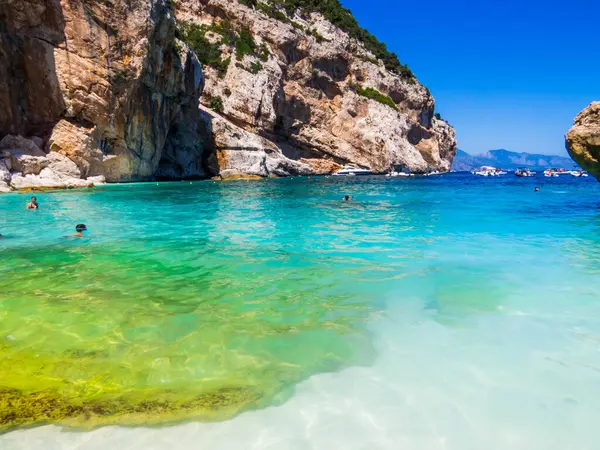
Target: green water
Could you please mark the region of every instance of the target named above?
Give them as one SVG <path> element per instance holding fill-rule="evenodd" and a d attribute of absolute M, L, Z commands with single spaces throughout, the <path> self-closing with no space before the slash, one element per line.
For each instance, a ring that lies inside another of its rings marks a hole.
<path fill-rule="evenodd" d="M 251 193 L 263 194 L 264 186 L 220 186 L 204 183 L 198 186 L 164 185 L 111 186 L 99 191 L 40 195 L 41 210 L 28 212 L 21 207 L 25 197 L 17 194 L 8 198 L 11 215 L 3 227 L 0 320 L 1 349 L 0 384 L 8 393 L 0 415 L 6 427 L 41 421 L 56 421 L 82 427 L 108 423 L 157 423 L 184 418 L 225 419 L 243 410 L 281 402 L 290 396 L 293 385 L 315 373 L 333 371 L 354 364 L 368 364 L 373 355 L 363 325 L 375 308 L 368 298 L 344 288 L 341 274 L 353 277 L 362 273 L 348 262 L 296 248 L 296 235 L 303 233 L 294 221 L 275 223 L 267 206 L 252 203 Z M 90 233 L 85 239 L 68 237 L 72 223 L 87 222 Z M 286 243 L 272 241 L 278 229 L 290 235 Z M 289 218 L 293 220 L 298 212 L 290 204 Z"/>

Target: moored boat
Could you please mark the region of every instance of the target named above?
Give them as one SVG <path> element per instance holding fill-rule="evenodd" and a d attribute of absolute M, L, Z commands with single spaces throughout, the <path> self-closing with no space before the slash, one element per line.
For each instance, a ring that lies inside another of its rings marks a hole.
<path fill-rule="evenodd" d="M 498 177 L 498 176 L 506 174 L 506 172 L 501 169 L 498 169 L 494 167 L 488 166 L 483 166 L 478 169 L 474 170 L 472 173 L 475 175 L 487 177 Z"/>
<path fill-rule="evenodd" d="M 411 172 L 406 166 L 402 165 L 392 165 L 391 164 L 389 173 L 386 174 L 386 177 L 411 177 L 415 176 Z"/>
<path fill-rule="evenodd" d="M 393 171 L 386 175 L 386 177 L 414 177 L 414 174 L 410 173 L 403 172 L 399 172 Z"/>
<path fill-rule="evenodd" d="M 568 173 L 574 177 L 588 177 L 588 175 L 586 172 L 582 170 L 578 171 L 574 170 L 575 171 L 571 171 Z"/>
<path fill-rule="evenodd" d="M 362 176 L 373 175 L 373 172 L 369 170 L 365 169 L 358 168 L 353 166 L 345 166 L 345 167 L 333 174 L 333 175 L 338 176 Z"/>
<path fill-rule="evenodd" d="M 518 177 L 532 177 L 536 176 L 536 172 L 533 172 L 528 169 L 524 168 L 526 169 L 518 169 L 515 171 L 515 175 Z"/>

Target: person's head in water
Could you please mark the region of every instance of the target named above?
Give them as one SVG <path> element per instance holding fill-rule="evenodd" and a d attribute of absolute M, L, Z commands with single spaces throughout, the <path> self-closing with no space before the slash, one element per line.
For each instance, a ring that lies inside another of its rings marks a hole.
<path fill-rule="evenodd" d="M 535 192 L 539 192 L 540 190 L 540 188 L 539 187 L 535 187 Z"/>
<path fill-rule="evenodd" d="M 39 207 L 39 205 L 37 203 L 37 199 L 34 195 L 34 197 L 31 197 L 31 199 L 29 203 L 27 205 L 27 209 L 38 209 Z"/>
<path fill-rule="evenodd" d="M 351 199 L 349 195 L 344 195 L 343 200 L 346 201 L 350 201 L 350 199 Z"/>
<path fill-rule="evenodd" d="M 88 230 L 85 224 L 79 224 L 77 225 L 76 226 L 76 235 L 79 236 L 83 236 L 83 232 Z"/>

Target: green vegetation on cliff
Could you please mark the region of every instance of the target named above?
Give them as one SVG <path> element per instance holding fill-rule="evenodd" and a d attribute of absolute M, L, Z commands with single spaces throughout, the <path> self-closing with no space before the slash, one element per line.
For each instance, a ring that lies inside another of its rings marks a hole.
<path fill-rule="evenodd" d="M 222 98 L 219 96 L 215 96 L 210 98 L 209 107 L 213 110 L 221 114 L 224 110 L 224 106 Z"/>
<path fill-rule="evenodd" d="M 179 26 L 179 33 L 182 40 L 187 43 L 196 54 L 200 62 L 204 65 L 214 68 L 221 77 L 225 75 L 232 59 L 228 58 L 223 60 L 220 47 L 222 43 L 212 43 L 206 38 L 206 33 L 212 29 L 204 25 L 182 22 Z M 223 40 L 229 38 L 224 35 Z"/>
<path fill-rule="evenodd" d="M 250 31 L 246 29 L 242 29 L 236 42 L 236 55 L 238 60 L 242 60 L 245 55 L 254 54 L 257 49 L 256 43 L 255 42 Z"/>
<path fill-rule="evenodd" d="M 441 113 L 437 112 L 434 115 L 435 118 L 440 121 L 445 121 L 443 122 L 449 123 L 442 117 Z"/>
<path fill-rule="evenodd" d="M 334 25 L 362 43 L 368 51 L 372 52 L 379 60 L 383 61 L 386 69 L 408 79 L 414 79 L 414 74 L 406 65 L 402 64 L 396 54 L 388 50 L 386 44 L 380 41 L 367 30 L 360 26 L 350 10 L 343 7 L 339 0 L 270 0 L 269 4 L 246 0 L 239 1 L 248 6 L 254 6 L 274 18 L 289 23 L 293 22 L 287 17 L 293 15 L 297 12 L 304 13 L 318 12 Z"/>
<path fill-rule="evenodd" d="M 388 96 L 383 94 L 377 90 L 371 87 L 363 88 L 360 85 L 350 84 L 350 87 L 359 95 L 373 100 L 397 110 L 397 107 L 393 100 Z"/>
<path fill-rule="evenodd" d="M 255 42 L 252 35 L 248 29 L 244 28 L 238 31 L 233 26 L 230 21 L 225 20 L 223 21 L 213 21 L 211 25 L 200 25 L 193 23 L 184 22 L 179 25 L 179 37 L 188 44 L 196 53 L 200 62 L 204 65 L 214 68 L 218 73 L 221 78 L 225 75 L 231 62 L 231 58 L 223 59 L 222 55 L 221 46 L 224 45 L 235 48 L 236 57 L 239 62 L 247 55 L 254 56 L 266 62 L 271 54 L 265 44 L 258 46 Z M 206 37 L 208 32 L 215 33 L 221 37 L 219 42 L 214 43 Z M 253 67 L 258 67 L 263 68 L 260 64 L 254 64 Z"/>

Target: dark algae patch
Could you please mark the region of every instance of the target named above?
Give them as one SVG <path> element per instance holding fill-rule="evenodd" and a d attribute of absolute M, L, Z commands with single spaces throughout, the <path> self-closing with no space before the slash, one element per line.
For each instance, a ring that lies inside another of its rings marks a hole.
<path fill-rule="evenodd" d="M 70 398 L 51 391 L 44 391 L 26 394 L 16 389 L 1 388 L 0 393 L 0 431 L 6 432 L 14 428 L 53 423 L 80 429 L 88 429 L 109 424 L 130 425 L 155 425 L 189 419 L 215 420 L 232 416 L 254 405 L 261 396 L 250 388 L 224 388 L 202 394 L 190 399 L 179 400 L 172 394 L 173 399 L 165 398 L 170 396 L 163 394 L 163 398 L 150 396 L 146 399 L 115 398 L 78 400 L 78 398 Z"/>

